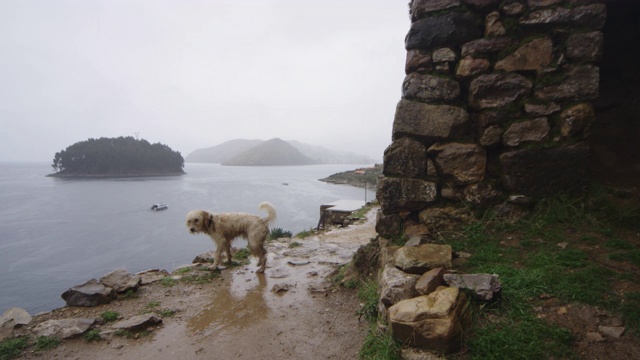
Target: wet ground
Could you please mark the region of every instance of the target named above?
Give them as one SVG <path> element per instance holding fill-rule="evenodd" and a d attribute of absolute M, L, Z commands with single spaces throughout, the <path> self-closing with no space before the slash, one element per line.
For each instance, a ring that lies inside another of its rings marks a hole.
<path fill-rule="evenodd" d="M 330 287 L 327 277 L 337 265 L 349 262 L 354 252 L 376 236 L 374 228 L 375 210 L 368 214 L 364 223 L 330 231 L 303 239 L 278 239 L 268 245 L 268 265 L 265 274 L 256 274 L 255 258 L 250 265 L 223 269 L 220 277 L 204 284 L 187 283 L 182 281 L 170 287 L 157 283 L 140 288 L 136 297 L 93 308 L 65 308 L 35 318 L 35 323 L 51 318 L 80 317 L 97 317 L 105 311 L 116 311 L 126 317 L 152 311 L 160 313 L 170 311 L 175 315 L 163 317 L 163 324 L 133 338 L 113 336 L 109 339 L 90 343 L 81 338 L 68 340 L 56 348 L 43 353 L 26 352 L 23 358 L 98 359 L 249 359 L 356 359 L 368 327 L 364 321 L 360 322 L 356 313 L 360 305 L 354 292 L 343 289 Z M 109 329 L 106 323 L 100 330 Z"/>

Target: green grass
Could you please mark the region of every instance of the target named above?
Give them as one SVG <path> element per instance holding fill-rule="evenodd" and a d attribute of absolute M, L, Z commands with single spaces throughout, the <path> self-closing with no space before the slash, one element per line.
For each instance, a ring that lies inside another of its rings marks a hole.
<path fill-rule="evenodd" d="M 304 230 L 296 234 L 295 237 L 298 238 L 303 239 L 310 236 L 315 235 L 315 230 L 312 228 L 308 229 L 310 230 Z"/>
<path fill-rule="evenodd" d="M 378 329 L 375 323 L 372 323 L 359 353 L 359 359 L 366 360 L 400 360 L 400 344 L 388 334 L 383 332 Z"/>
<path fill-rule="evenodd" d="M 151 309 L 159 307 L 161 303 L 158 301 L 152 301 L 148 303 L 147 302 L 146 308 Z"/>
<path fill-rule="evenodd" d="M 160 280 L 161 285 L 167 287 L 171 287 L 177 284 L 177 280 L 170 277 L 166 277 Z"/>
<path fill-rule="evenodd" d="M 29 341 L 27 337 L 20 337 L 16 338 L 11 338 L 0 342 L 0 360 L 7 360 L 12 359 L 19 356 L 25 348 L 26 349 L 29 345 Z"/>
<path fill-rule="evenodd" d="M 134 337 L 134 334 L 130 331 L 123 329 L 118 329 L 114 331 L 114 335 L 119 337 L 123 337 L 130 338 Z"/>
<path fill-rule="evenodd" d="M 250 251 L 246 248 L 241 248 L 243 249 L 239 249 L 236 253 L 233 254 L 233 259 L 240 260 L 246 260 L 248 259 L 250 255 Z"/>
<path fill-rule="evenodd" d="M 360 284 L 358 291 L 358 298 L 363 304 L 361 308 L 357 312 L 359 316 L 364 316 L 364 318 L 370 322 L 376 322 L 378 317 L 377 305 L 378 301 L 377 284 L 375 280 L 371 279 Z"/>
<path fill-rule="evenodd" d="M 119 298 L 124 300 L 129 299 L 133 299 L 138 297 L 138 296 L 137 292 L 131 289 L 128 290 L 123 293 L 124 294 L 119 295 Z"/>
<path fill-rule="evenodd" d="M 58 346 L 62 343 L 62 340 L 57 337 L 38 336 L 40 337 L 37 337 L 34 345 L 34 349 L 36 352 L 40 352 L 49 350 L 54 348 Z"/>
<path fill-rule="evenodd" d="M 171 317 L 176 314 L 176 310 L 170 309 L 162 309 L 155 312 L 163 318 L 167 317 Z"/>
<path fill-rule="evenodd" d="M 205 271 L 207 272 L 202 272 L 185 276 L 180 280 L 187 283 L 199 284 L 203 284 L 211 282 L 212 280 L 220 277 L 220 271 Z"/>
<path fill-rule="evenodd" d="M 112 311 L 106 311 L 102 313 L 101 313 L 100 317 L 101 317 L 103 321 L 108 322 L 112 322 L 118 320 L 118 319 L 120 315 L 118 312 Z"/>
<path fill-rule="evenodd" d="M 180 275 L 191 272 L 194 268 L 191 266 L 184 266 L 186 267 L 182 267 L 176 270 L 175 269 L 175 273 Z"/>
<path fill-rule="evenodd" d="M 293 242 L 288 245 L 288 248 L 294 248 L 302 246 L 302 244 L 296 241 Z"/>
<path fill-rule="evenodd" d="M 83 337 L 87 342 L 97 341 L 101 340 L 100 331 L 96 329 L 92 329 L 84 334 Z"/>
<path fill-rule="evenodd" d="M 279 238 L 290 238 L 292 237 L 292 233 L 281 228 L 272 228 L 269 235 L 269 240 L 273 240 Z"/>

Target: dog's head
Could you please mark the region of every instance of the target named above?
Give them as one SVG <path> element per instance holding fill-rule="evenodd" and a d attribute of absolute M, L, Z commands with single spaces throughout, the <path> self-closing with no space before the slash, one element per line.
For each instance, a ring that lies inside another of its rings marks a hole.
<path fill-rule="evenodd" d="M 203 232 L 208 232 L 212 220 L 212 216 L 208 212 L 201 210 L 195 210 L 188 213 L 186 220 L 186 225 L 189 230 L 191 234 L 195 234 Z"/>

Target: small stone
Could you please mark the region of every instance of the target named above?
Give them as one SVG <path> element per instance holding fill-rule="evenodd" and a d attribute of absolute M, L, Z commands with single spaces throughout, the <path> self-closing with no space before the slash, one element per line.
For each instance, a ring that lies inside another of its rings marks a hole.
<path fill-rule="evenodd" d="M 603 326 L 598 326 L 598 331 L 607 337 L 612 338 L 616 338 L 616 339 L 621 337 L 625 331 L 625 327 Z"/>
<path fill-rule="evenodd" d="M 566 307 L 561 307 L 557 309 L 556 313 L 559 315 L 564 315 L 568 313 L 568 311 Z"/>
<path fill-rule="evenodd" d="M 606 340 L 597 332 L 586 332 L 585 336 L 588 342 L 591 343 L 598 342 L 602 342 Z"/>
<path fill-rule="evenodd" d="M 565 249 L 569 244 L 568 242 L 562 242 L 560 243 L 559 243 L 556 245 L 562 249 Z"/>
<path fill-rule="evenodd" d="M 433 61 L 436 63 L 447 62 L 451 62 L 455 61 L 457 57 L 455 53 L 452 49 L 448 48 L 442 48 L 435 50 L 432 55 Z"/>

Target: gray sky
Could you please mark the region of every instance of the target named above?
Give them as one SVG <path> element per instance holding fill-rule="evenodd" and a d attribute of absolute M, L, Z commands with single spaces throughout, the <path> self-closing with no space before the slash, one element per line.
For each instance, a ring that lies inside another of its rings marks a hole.
<path fill-rule="evenodd" d="M 51 161 L 55 153 L 78 141 L 102 137 L 134 136 L 166 144 L 186 156 L 195 149 L 213 146 L 235 138 L 267 140 L 276 137 L 367 155 L 380 160 L 391 139 L 391 128 L 404 74 L 404 37 L 410 26 L 406 1 L 388 0 L 127 0 L 1 0 L 0 8 L 0 161 Z"/>

